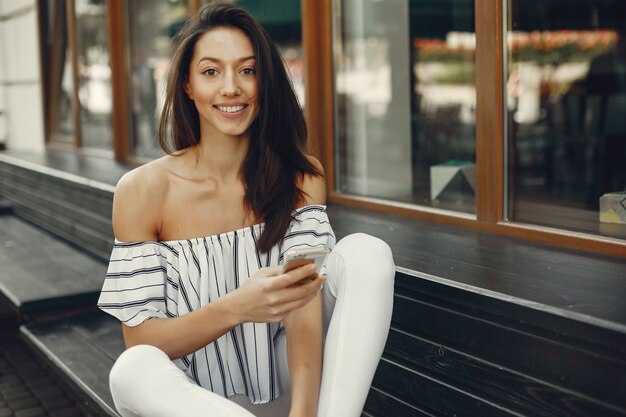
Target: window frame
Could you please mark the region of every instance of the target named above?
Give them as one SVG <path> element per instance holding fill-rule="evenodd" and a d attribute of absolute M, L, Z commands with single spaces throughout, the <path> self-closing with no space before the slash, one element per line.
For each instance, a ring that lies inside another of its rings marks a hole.
<path fill-rule="evenodd" d="M 476 215 L 340 193 L 336 191 L 334 150 L 335 136 L 333 73 L 332 29 L 336 14 L 333 8 L 339 0 L 301 0 L 305 78 L 305 84 L 308 98 L 305 113 L 309 130 L 310 150 L 322 163 L 325 168 L 329 202 L 346 206 L 365 208 L 370 210 L 471 229 L 542 243 L 622 257 L 626 252 L 626 240 L 512 221 L 506 218 L 507 206 L 505 157 L 507 148 L 506 120 L 504 116 L 504 109 L 505 33 L 506 0 L 475 0 L 476 56 L 476 89 L 477 93 L 476 126 Z"/>

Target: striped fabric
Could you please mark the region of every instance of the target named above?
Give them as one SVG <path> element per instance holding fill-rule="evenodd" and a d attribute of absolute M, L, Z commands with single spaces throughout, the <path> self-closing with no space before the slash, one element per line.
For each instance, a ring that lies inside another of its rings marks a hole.
<path fill-rule="evenodd" d="M 155 317 L 163 318 L 181 316 L 197 309 L 217 298 L 236 289 L 261 267 L 282 264 L 283 254 L 291 248 L 323 246 L 333 249 L 335 238 L 326 213 L 326 206 L 311 205 L 297 209 L 293 214 L 293 219 L 283 241 L 265 254 L 256 252 L 255 245 L 264 225 L 260 224 L 204 238 L 151 242 L 115 242 L 103 288 L 97 306 L 129 326 L 135 326 Z M 193 381 L 212 392 L 228 397 L 237 394 L 247 395 L 253 404 L 261 404 L 275 399 L 279 396 L 274 354 L 274 339 L 282 330 L 282 324 L 243 323 L 202 349 L 175 361 Z"/>

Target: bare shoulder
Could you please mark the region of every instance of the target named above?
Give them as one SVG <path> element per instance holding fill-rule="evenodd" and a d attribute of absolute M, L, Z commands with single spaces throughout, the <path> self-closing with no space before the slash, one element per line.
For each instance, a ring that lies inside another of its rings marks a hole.
<path fill-rule="evenodd" d="M 304 200 L 304 205 L 319 204 L 326 204 L 326 185 L 323 167 L 321 163 L 314 157 L 308 154 L 307 157 L 312 164 L 320 171 L 322 175 L 318 176 L 307 174 L 304 177 L 301 186 L 302 191 L 305 193 Z"/>
<path fill-rule="evenodd" d="M 161 158 L 138 167 L 127 173 L 119 180 L 115 190 L 113 206 L 113 226 L 115 235 L 118 240 L 128 242 L 157 240 L 160 227 L 161 209 L 168 188 L 167 171 Z"/>

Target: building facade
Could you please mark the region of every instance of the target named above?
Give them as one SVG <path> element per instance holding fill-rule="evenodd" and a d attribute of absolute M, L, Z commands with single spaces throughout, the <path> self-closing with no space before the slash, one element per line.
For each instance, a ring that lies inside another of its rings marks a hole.
<path fill-rule="evenodd" d="M 596 252 L 621 255 L 626 253 L 626 217 L 623 191 L 626 186 L 626 29 L 626 9 L 622 0 L 529 1 L 515 0 L 236 0 L 258 18 L 279 45 L 310 127 L 311 151 L 326 167 L 330 201 L 426 220 Z M 96 155 L 137 164 L 163 154 L 154 140 L 173 37 L 186 19 L 208 0 L 87 0 L 0 1 L 0 143 L 8 149 L 41 151 L 49 148 Z"/>

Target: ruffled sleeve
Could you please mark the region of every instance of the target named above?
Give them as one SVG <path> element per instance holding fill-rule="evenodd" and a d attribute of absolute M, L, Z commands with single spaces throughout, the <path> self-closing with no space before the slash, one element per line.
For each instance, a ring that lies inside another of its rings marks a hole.
<path fill-rule="evenodd" d="M 176 256 L 175 250 L 158 242 L 148 242 L 126 243 L 116 241 L 112 251 L 107 273 L 98 303 L 99 308 L 129 326 L 136 326 L 152 318 L 163 318 L 173 316 L 168 311 L 168 305 L 171 305 L 172 295 L 168 294 L 172 288 L 177 288 L 178 273 L 172 262 Z"/>
<path fill-rule="evenodd" d="M 328 218 L 325 205 L 310 205 L 298 209 L 294 212 L 292 221 L 282 243 L 279 260 L 279 264 L 283 263 L 285 253 L 291 249 L 302 248 L 325 247 L 330 250 L 334 248 L 336 239 Z M 320 274 L 325 274 L 325 265 L 323 265 Z"/>

